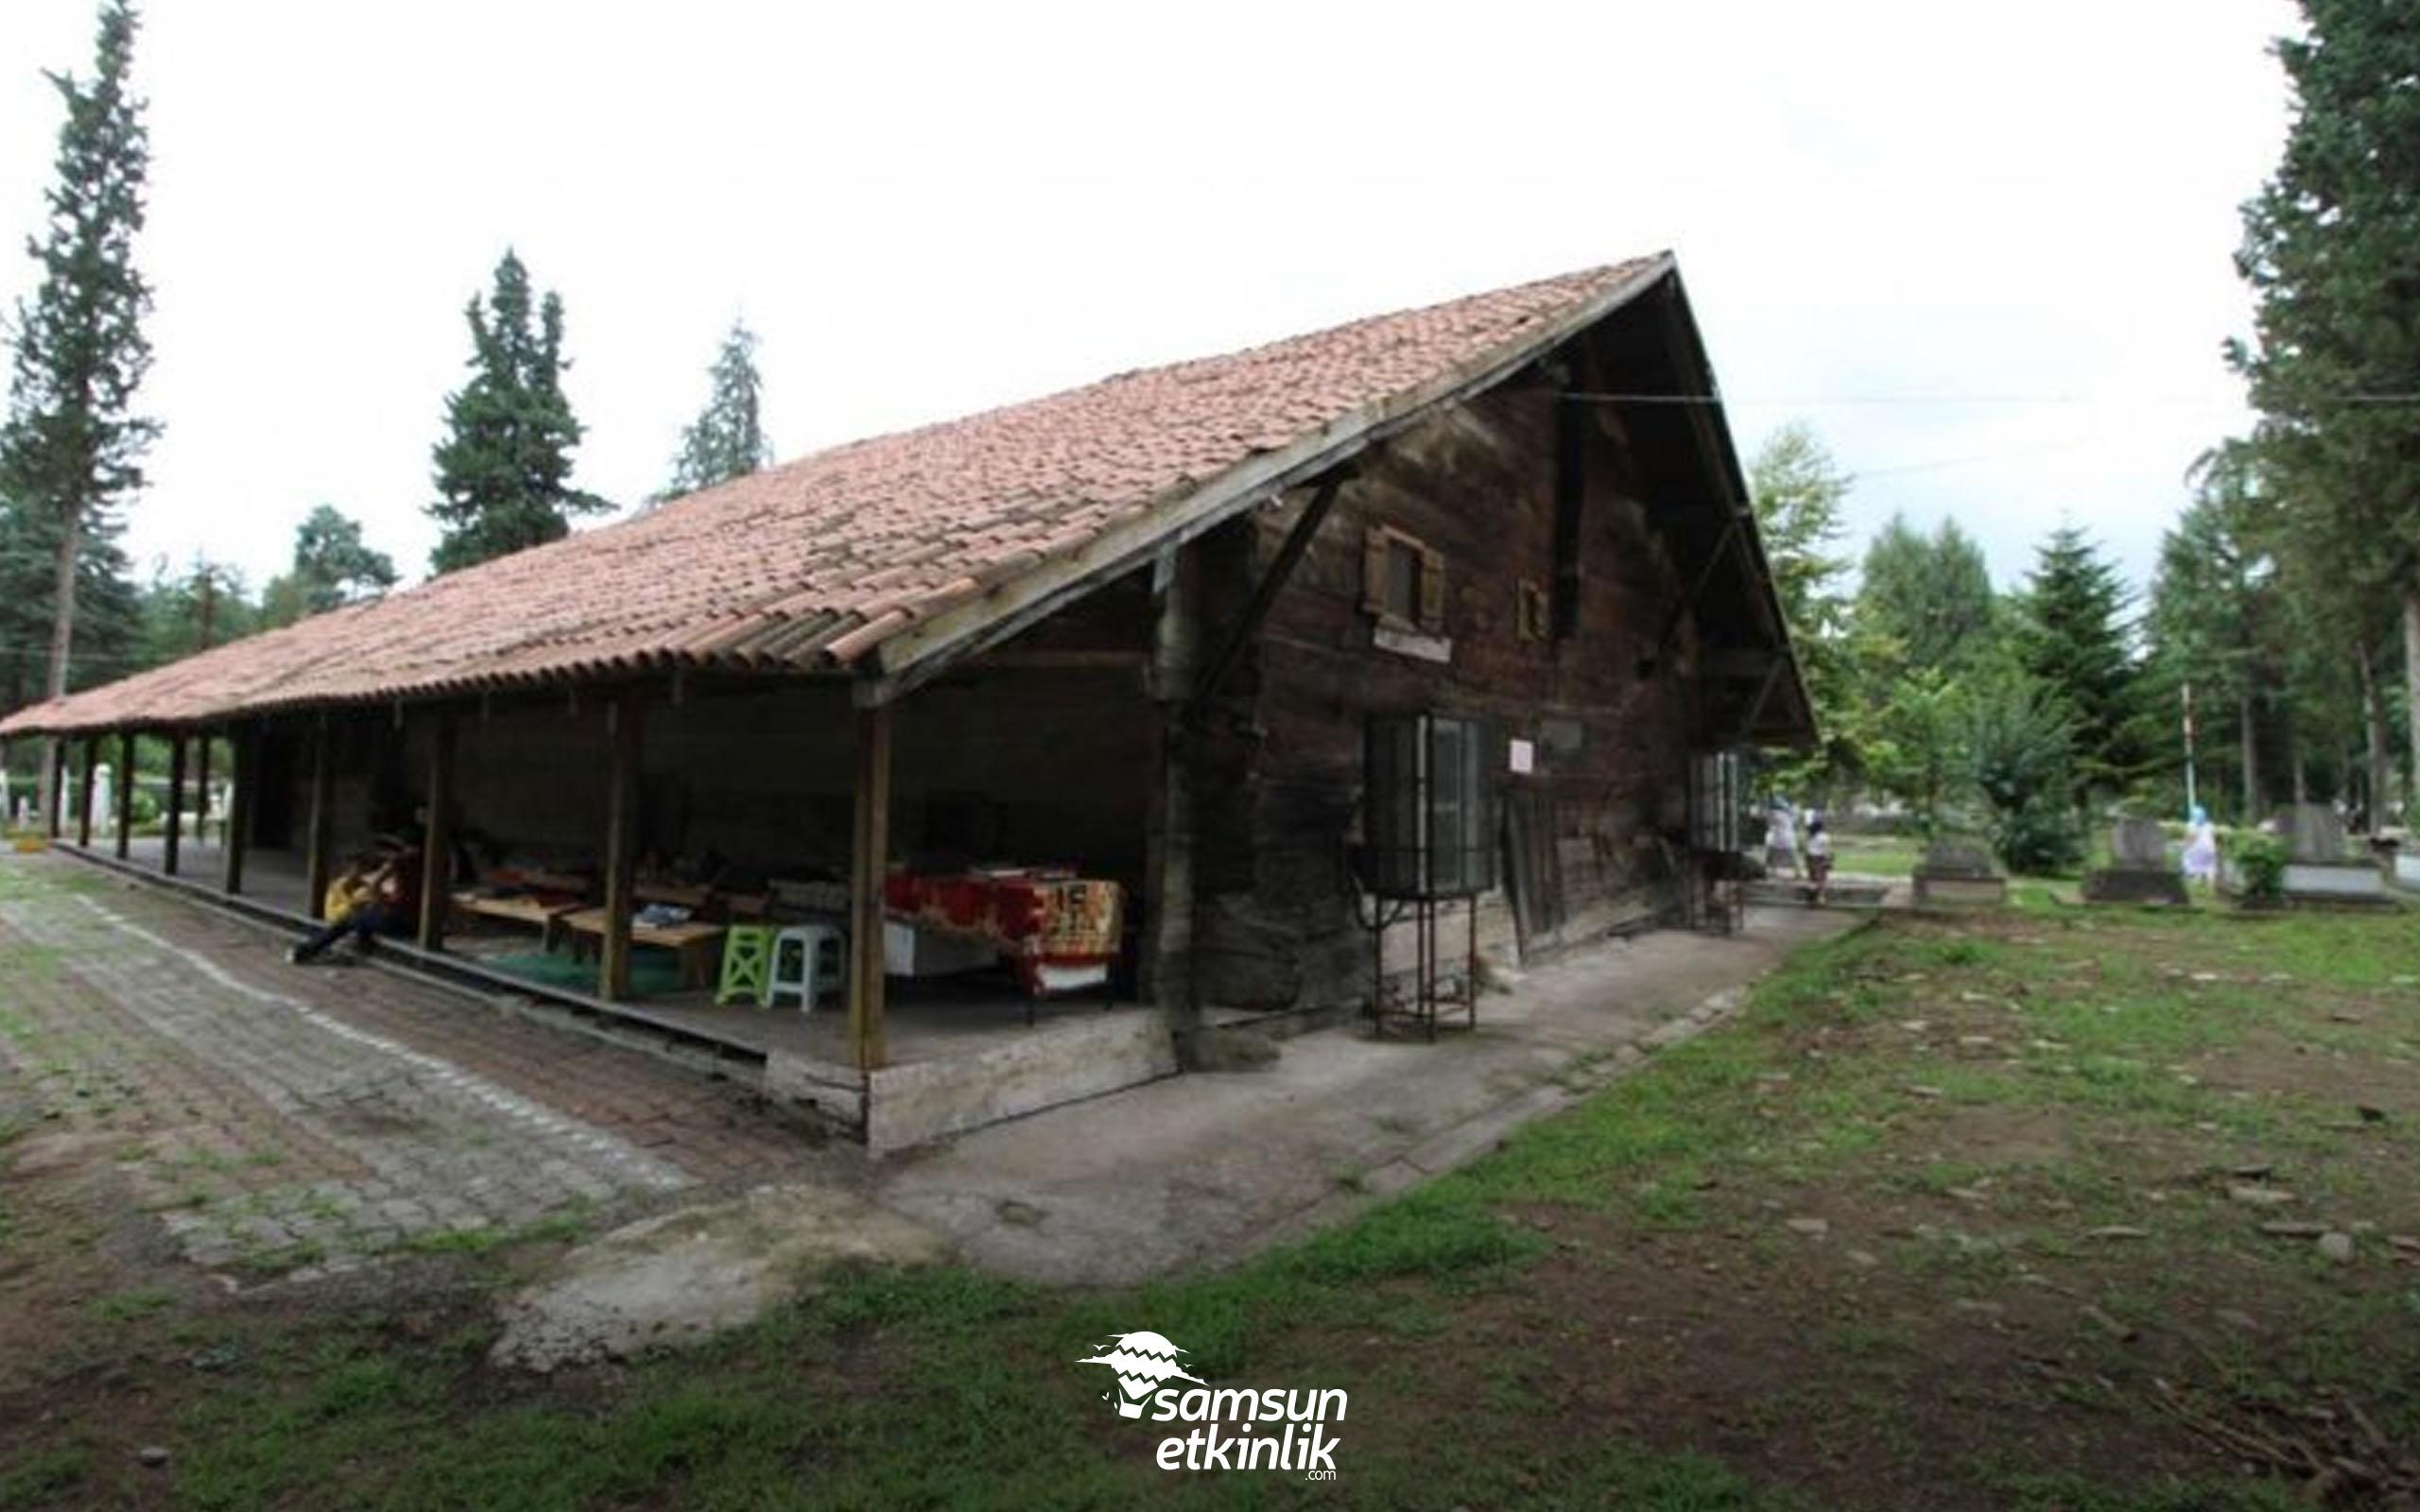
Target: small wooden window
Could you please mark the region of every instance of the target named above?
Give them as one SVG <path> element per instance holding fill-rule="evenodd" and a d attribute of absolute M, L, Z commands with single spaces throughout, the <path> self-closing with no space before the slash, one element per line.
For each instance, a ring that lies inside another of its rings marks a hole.
<path fill-rule="evenodd" d="M 1519 638 L 1526 641 L 1543 642 L 1551 638 L 1550 602 L 1546 589 L 1533 580 L 1524 579 L 1518 583 L 1515 623 Z"/>
<path fill-rule="evenodd" d="M 1443 556 L 1404 532 L 1385 526 L 1374 526 L 1366 533 L 1363 579 L 1363 609 L 1385 624 L 1432 634 L 1442 634 L 1444 627 L 1445 578 Z"/>

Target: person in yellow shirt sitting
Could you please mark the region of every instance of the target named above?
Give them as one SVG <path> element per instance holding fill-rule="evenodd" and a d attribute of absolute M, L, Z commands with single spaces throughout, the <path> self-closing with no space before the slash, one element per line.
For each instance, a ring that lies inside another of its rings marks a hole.
<path fill-rule="evenodd" d="M 349 933 L 354 936 L 356 952 L 367 954 L 376 935 L 388 926 L 398 872 L 397 858 L 366 852 L 355 855 L 330 884 L 323 897 L 323 926 L 310 937 L 289 949 L 286 959 L 293 964 L 308 964 Z"/>

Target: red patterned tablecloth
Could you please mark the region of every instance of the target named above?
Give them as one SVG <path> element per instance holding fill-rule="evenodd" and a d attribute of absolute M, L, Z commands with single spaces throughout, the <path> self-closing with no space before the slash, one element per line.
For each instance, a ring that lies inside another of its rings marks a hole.
<path fill-rule="evenodd" d="M 1062 986 L 1098 984 L 1118 954 L 1122 935 L 1122 889 L 1115 882 L 1080 877 L 1060 868 L 1020 868 L 942 875 L 893 872 L 886 879 L 885 908 L 894 919 L 983 938 L 1010 958 L 1027 990 L 1038 994 Z"/>

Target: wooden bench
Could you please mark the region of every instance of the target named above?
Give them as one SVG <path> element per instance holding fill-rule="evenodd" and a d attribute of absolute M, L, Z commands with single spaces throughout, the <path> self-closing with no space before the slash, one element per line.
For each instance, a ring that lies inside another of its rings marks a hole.
<path fill-rule="evenodd" d="M 673 951 L 679 959 L 682 984 L 686 988 L 703 988 L 712 986 L 725 925 L 693 920 L 668 925 L 631 924 L 631 936 L 632 942 Z M 576 954 L 590 954 L 589 939 L 600 941 L 607 929 L 608 912 L 600 906 L 568 911 L 556 920 L 558 927 L 568 932 Z"/>
<path fill-rule="evenodd" d="M 580 910 L 585 905 L 577 901 L 552 902 L 535 895 L 492 895 L 472 891 L 458 891 L 451 898 L 456 909 L 465 914 L 533 926 L 540 931 L 544 949 L 550 953 L 556 948 L 560 935 L 559 924 L 564 916 Z"/>

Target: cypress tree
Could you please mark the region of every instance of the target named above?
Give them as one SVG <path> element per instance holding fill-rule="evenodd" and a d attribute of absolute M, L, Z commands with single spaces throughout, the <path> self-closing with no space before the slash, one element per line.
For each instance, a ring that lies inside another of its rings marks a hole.
<path fill-rule="evenodd" d="M 2245 232 L 2237 264 L 2256 296 L 2256 340 L 2229 348 L 2262 417 L 2256 439 L 2284 504 L 2282 546 L 2338 594 L 2384 597 L 2399 607 L 2403 629 L 2409 740 L 2420 760 L 2420 407 L 2410 401 L 2420 369 L 2420 37 L 2408 0 L 2301 0 L 2307 32 L 2276 44 L 2297 103 L 2280 166 L 2243 212 Z"/>
<path fill-rule="evenodd" d="M 2124 614 L 2130 596 L 2118 576 L 2079 527 L 2062 526 L 2042 544 L 2023 600 L 2019 649 L 2022 667 L 2064 702 L 2071 717 L 2074 739 L 2073 786 L 2079 807 L 2092 788 L 2120 785 L 2135 768 L 2131 731 L 2135 675 Z"/>
<path fill-rule="evenodd" d="M 738 321 L 734 321 L 710 369 L 710 394 L 704 408 L 683 432 L 681 449 L 674 462 L 671 477 L 659 498 L 667 500 L 755 472 L 770 463 L 772 452 L 761 421 L 761 379 L 753 360 L 757 337 Z"/>
<path fill-rule="evenodd" d="M 31 300 L 18 302 L 8 414 L 0 428 L 0 498 L 9 518 L 0 527 L 0 565 L 13 642 L 38 614 L 48 621 L 43 693 L 52 697 L 68 690 L 77 663 L 104 670 L 133 631 L 133 592 L 117 541 L 122 505 L 144 482 L 140 459 L 160 427 L 133 411 L 133 398 L 151 359 L 142 322 L 150 306 L 150 289 L 133 264 L 133 243 L 144 223 L 148 155 L 143 103 L 128 87 L 137 17 L 126 0 L 108 0 L 99 14 L 95 75 L 87 81 L 63 73 L 46 75 L 65 108 L 44 231 L 26 244 L 43 275 Z M 79 601 L 97 592 L 115 644 L 78 642 Z M 46 753 L 42 767 L 44 804 L 53 765 Z"/>
<path fill-rule="evenodd" d="M 563 538 L 573 517 L 608 508 L 606 501 L 572 487 L 572 452 L 583 434 L 562 389 L 563 314 L 560 297 L 549 291 L 534 307 L 528 271 L 510 249 L 495 269 L 493 287 L 484 303 L 475 297 L 465 310 L 474 343 L 471 381 L 446 399 L 447 433 L 433 451 L 438 499 L 426 510 L 445 530 L 432 556 L 432 570 L 440 574 Z"/>

